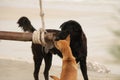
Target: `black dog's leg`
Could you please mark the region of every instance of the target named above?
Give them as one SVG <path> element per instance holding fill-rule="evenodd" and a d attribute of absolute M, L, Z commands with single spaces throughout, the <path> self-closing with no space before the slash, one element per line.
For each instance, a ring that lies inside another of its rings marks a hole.
<path fill-rule="evenodd" d="M 34 79 L 37 80 L 39 80 L 39 77 L 38 76 L 41 63 L 43 58 L 34 57 L 33 60 L 34 58 L 34 72 L 33 76 L 34 74 Z"/>
<path fill-rule="evenodd" d="M 80 66 L 84 80 L 88 80 L 87 70 L 86 57 L 81 57 L 80 60 Z"/>
<path fill-rule="evenodd" d="M 49 80 L 49 71 L 51 67 L 52 61 L 52 53 L 47 53 L 47 54 L 44 59 L 45 61 L 45 67 L 44 74 L 45 80 Z"/>

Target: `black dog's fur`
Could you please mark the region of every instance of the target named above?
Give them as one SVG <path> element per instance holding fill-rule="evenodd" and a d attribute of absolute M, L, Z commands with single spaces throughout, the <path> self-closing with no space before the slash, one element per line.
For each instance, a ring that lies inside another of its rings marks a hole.
<path fill-rule="evenodd" d="M 49 70 L 51 66 L 52 60 L 52 53 L 57 54 L 58 54 L 58 56 L 62 57 L 62 56 L 61 52 L 54 47 L 51 49 L 50 49 L 48 53 L 45 53 L 44 47 L 42 45 L 38 44 L 36 44 L 32 43 L 32 47 L 31 45 L 32 49 L 34 64 L 34 74 L 33 72 L 34 78 L 35 80 L 39 80 L 39 77 L 38 76 L 41 64 L 42 60 L 44 59 L 45 64 L 45 68 L 44 73 L 45 80 L 49 80 L 48 75 L 49 77 Z M 20 27 L 25 31 L 31 32 L 32 33 L 36 30 L 31 24 L 31 23 L 27 17 L 22 17 L 18 20 L 17 24 L 18 22 L 19 26 Z M 45 31 L 49 32 L 53 32 L 57 34 L 56 35 L 61 31 L 56 30 L 48 29 Z"/>
<path fill-rule="evenodd" d="M 70 46 L 73 54 L 76 59 L 77 62 L 79 62 L 80 66 L 84 79 L 84 80 L 88 80 L 87 71 L 86 61 L 87 53 L 87 40 L 85 35 L 80 24 L 77 22 L 73 20 L 68 20 L 70 21 L 65 22 L 60 26 L 61 30 L 61 31 L 57 37 L 56 40 L 65 39 L 68 35 L 69 33 L 70 35 L 71 41 L 70 42 Z"/>
<path fill-rule="evenodd" d="M 79 62 L 80 66 L 84 79 L 84 80 L 88 80 L 87 71 L 86 63 L 87 51 L 87 42 L 86 37 L 79 23 L 75 22 L 77 21 L 69 20 L 71 21 L 68 21 L 62 24 L 60 27 L 62 31 L 54 30 L 47 29 L 47 32 L 55 32 L 58 36 L 57 35 L 56 40 L 65 39 L 68 35 L 69 33 L 71 38 L 70 46 L 72 50 L 72 52 L 74 56 L 75 57 L 77 62 Z M 38 44 L 36 44 L 32 43 L 33 61 L 34 59 L 34 76 L 35 80 L 39 80 L 38 77 L 40 66 L 43 59 L 45 60 L 45 67 L 44 74 L 45 80 L 49 80 L 48 76 L 49 74 L 49 70 L 51 66 L 52 58 L 52 54 L 50 53 L 58 54 L 58 56 L 62 57 L 62 55 L 55 47 L 49 50 L 50 51 L 46 54 L 45 55 L 44 47 L 42 45 Z M 27 17 L 21 17 L 18 21 L 19 27 L 20 27 L 25 31 L 31 32 L 35 31 L 35 29 L 31 24 L 31 23 Z"/>

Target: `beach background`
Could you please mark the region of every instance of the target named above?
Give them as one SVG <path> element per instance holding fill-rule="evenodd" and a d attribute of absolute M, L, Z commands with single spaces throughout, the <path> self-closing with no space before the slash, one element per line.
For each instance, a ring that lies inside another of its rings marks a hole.
<path fill-rule="evenodd" d="M 120 0 L 43 0 L 43 8 L 45 15 L 45 28 L 52 29 L 59 29 L 59 26 L 64 22 L 70 20 L 74 20 L 78 21 L 81 25 L 87 37 L 88 43 L 88 61 L 101 64 L 108 68 L 110 71 L 110 73 L 100 73 L 93 71 L 88 71 L 89 76 L 90 80 L 119 80 L 120 78 L 120 59 L 119 59 L 111 51 L 111 48 L 115 46 L 112 45 L 116 44 L 120 43 L 120 42 L 114 33 L 115 29 L 120 31 Z M 33 80 L 33 75 L 32 77 L 33 69 L 33 58 L 31 50 L 31 42 L 10 41 L 8 40 L 0 40 L 0 80 L 16 80 L 16 78 L 19 80 Z M 40 14 L 39 4 L 39 0 L 0 0 L 0 31 L 9 31 L 22 32 L 22 31 L 18 26 L 17 22 L 18 20 L 21 16 L 25 16 L 29 18 L 34 27 L 37 29 L 41 28 Z M 54 74 L 58 76 L 59 76 L 61 70 L 61 66 L 62 64 L 61 60 L 58 56 L 54 55 L 53 58 L 52 67 L 50 71 L 50 74 Z M 43 60 L 42 70 L 41 68 L 40 76 L 41 80 L 45 80 L 44 79 L 42 74 L 44 70 L 44 62 Z M 83 80 L 82 77 L 83 76 L 79 76 L 79 78 L 79 79 Z M 81 74 L 80 69 L 78 74 L 81 75 Z"/>

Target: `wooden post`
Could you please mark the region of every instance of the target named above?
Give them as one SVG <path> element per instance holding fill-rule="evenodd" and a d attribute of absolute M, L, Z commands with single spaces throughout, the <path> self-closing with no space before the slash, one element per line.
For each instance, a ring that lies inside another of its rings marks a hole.
<path fill-rule="evenodd" d="M 33 34 L 32 33 L 18 32 L 12 32 L 4 31 L 0 31 L 0 39 L 3 40 L 9 40 L 22 41 L 32 41 L 32 36 Z M 44 37 L 46 42 L 53 42 L 54 37 L 55 37 L 57 32 L 53 31 L 54 32 L 50 32 L 46 33 Z"/>
<path fill-rule="evenodd" d="M 10 32 L 4 31 L 0 31 L 0 39 L 6 40 L 10 40 L 23 41 L 32 41 L 32 33 L 28 33 L 16 32 Z"/>

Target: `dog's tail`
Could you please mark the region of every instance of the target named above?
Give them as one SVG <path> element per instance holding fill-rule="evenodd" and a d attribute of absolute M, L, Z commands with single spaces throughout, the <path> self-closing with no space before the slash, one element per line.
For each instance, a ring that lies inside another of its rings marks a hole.
<path fill-rule="evenodd" d="M 55 80 L 60 80 L 58 77 L 54 76 L 51 75 L 50 77 Z"/>
<path fill-rule="evenodd" d="M 24 30 L 23 31 L 27 32 L 26 31 L 30 32 L 34 32 L 35 30 L 35 29 L 32 25 L 30 21 L 27 17 L 22 17 L 18 20 L 17 24 L 18 22 L 19 26 L 20 27 Z"/>

